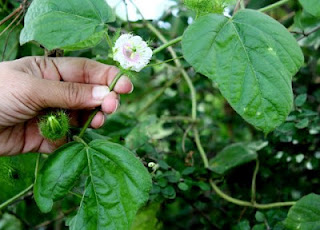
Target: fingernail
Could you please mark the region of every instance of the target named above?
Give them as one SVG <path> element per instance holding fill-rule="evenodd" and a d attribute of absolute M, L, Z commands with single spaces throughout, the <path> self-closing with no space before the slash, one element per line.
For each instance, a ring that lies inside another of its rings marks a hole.
<path fill-rule="evenodd" d="M 130 92 L 128 93 L 131 94 L 132 93 L 134 89 L 134 85 L 132 83 L 132 88 Z"/>
<path fill-rule="evenodd" d="M 104 125 L 106 117 L 103 115 L 103 118 L 101 123 L 100 126 L 101 127 Z"/>
<path fill-rule="evenodd" d="M 119 100 L 115 100 L 117 101 L 116 107 L 114 111 L 115 113 L 120 105 L 120 101 Z"/>
<path fill-rule="evenodd" d="M 95 86 L 92 91 L 92 95 L 94 100 L 101 101 L 107 96 L 110 91 L 108 87 L 106 86 Z"/>

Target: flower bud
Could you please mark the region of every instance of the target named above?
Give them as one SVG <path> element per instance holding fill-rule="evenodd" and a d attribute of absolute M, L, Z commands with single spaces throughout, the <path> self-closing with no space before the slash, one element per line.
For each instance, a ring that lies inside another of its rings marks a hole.
<path fill-rule="evenodd" d="M 45 138 L 51 141 L 55 141 L 61 139 L 66 136 L 69 130 L 69 119 L 67 115 L 64 111 L 60 110 L 61 111 L 53 112 L 42 117 L 39 122 L 38 125 L 41 135 Z"/>

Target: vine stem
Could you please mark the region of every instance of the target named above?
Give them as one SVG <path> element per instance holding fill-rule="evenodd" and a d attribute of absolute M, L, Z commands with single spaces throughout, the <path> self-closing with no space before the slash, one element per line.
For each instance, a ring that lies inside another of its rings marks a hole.
<path fill-rule="evenodd" d="M 9 199 L 0 205 L 0 210 L 1 210 L 15 201 L 29 192 L 33 188 L 34 184 L 31 184 L 31 185 L 21 192 L 13 197 Z"/>
<path fill-rule="evenodd" d="M 209 181 L 211 186 L 216 193 L 218 195 L 222 198 L 231 203 L 241 206 L 250 207 L 260 209 L 269 209 L 279 207 L 291 206 L 295 204 L 297 202 L 280 202 L 265 204 L 259 204 L 255 202 L 251 202 L 245 201 L 238 199 L 232 197 L 226 194 L 211 180 Z"/>
<path fill-rule="evenodd" d="M 257 11 L 263 12 L 266 12 L 278 7 L 287 3 L 292 0 L 282 0 L 280 1 L 279 1 L 275 3 L 262 8 Z"/>
<path fill-rule="evenodd" d="M 95 116 L 100 110 L 101 108 L 99 107 L 95 109 L 90 115 L 88 119 L 85 124 L 81 130 L 80 134 L 77 136 L 80 138 L 82 138 L 85 132 L 90 125 L 92 121 Z M 109 85 L 110 92 L 113 90 L 118 80 L 119 80 L 123 73 L 121 72 L 123 71 L 119 71 L 119 72 L 113 80 L 110 86 Z"/>
<path fill-rule="evenodd" d="M 251 195 L 251 201 L 253 204 L 256 200 L 256 180 L 259 169 L 259 159 L 256 159 L 256 164 L 252 179 Z"/>
<path fill-rule="evenodd" d="M 153 55 L 154 55 L 167 48 L 170 46 L 171 46 L 181 41 L 182 40 L 182 36 L 180 36 L 164 44 L 153 51 Z"/>

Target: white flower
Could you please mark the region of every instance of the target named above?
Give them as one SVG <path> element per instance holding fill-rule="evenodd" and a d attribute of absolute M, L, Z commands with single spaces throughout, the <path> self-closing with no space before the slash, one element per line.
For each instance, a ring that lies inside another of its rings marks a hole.
<path fill-rule="evenodd" d="M 125 34 L 120 36 L 118 40 L 117 40 L 113 49 L 113 59 L 119 62 L 122 68 L 139 72 L 148 64 L 152 56 L 152 50 L 148 46 L 146 42 L 142 40 L 141 36 L 134 36 L 130 34 Z"/>

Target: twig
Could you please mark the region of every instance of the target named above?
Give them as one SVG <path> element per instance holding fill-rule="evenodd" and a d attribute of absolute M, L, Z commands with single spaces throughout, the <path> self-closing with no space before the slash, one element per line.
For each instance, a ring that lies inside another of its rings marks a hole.
<path fill-rule="evenodd" d="M 0 33 L 0 37 L 15 23 L 19 18 L 22 14 L 24 12 L 20 11 L 18 14 L 10 24 Z"/>
<path fill-rule="evenodd" d="M 6 49 L 7 49 L 8 44 L 10 36 L 13 31 L 21 22 L 23 18 L 22 16 L 20 19 L 13 28 L 12 27 L 8 34 L 5 42 L 4 49 L 3 49 L 1 61 L 4 61 Z"/>
<path fill-rule="evenodd" d="M 298 38 L 297 37 L 297 41 L 299 41 L 306 37 L 307 37 L 313 33 L 318 32 L 316 31 L 320 30 L 320 25 L 316 27 L 307 33 L 306 34 L 303 30 L 302 35 L 302 36 Z"/>
<path fill-rule="evenodd" d="M 0 21 L 0 26 L 7 22 L 9 20 L 17 14 L 23 9 L 23 5 L 22 4 L 11 13 L 3 19 Z"/>
<path fill-rule="evenodd" d="M 76 210 L 79 207 L 76 207 L 68 210 L 64 213 L 62 213 L 55 218 L 56 219 L 46 221 L 34 227 L 36 229 L 38 229 L 49 225 L 54 222 L 62 219 L 69 214 Z"/>

